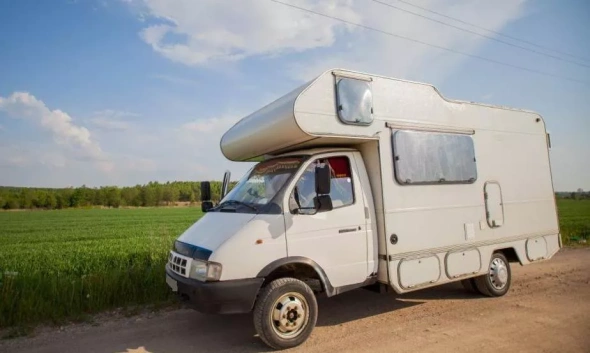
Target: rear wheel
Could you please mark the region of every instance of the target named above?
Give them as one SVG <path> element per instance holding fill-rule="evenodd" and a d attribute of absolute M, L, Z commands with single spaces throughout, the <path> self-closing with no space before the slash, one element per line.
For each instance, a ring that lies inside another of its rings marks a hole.
<path fill-rule="evenodd" d="M 509 290 L 511 282 L 511 271 L 509 263 L 503 253 L 494 253 L 490 261 L 487 274 L 475 278 L 474 280 L 475 286 L 481 294 L 492 297 L 497 297 L 505 295 Z"/>
<path fill-rule="evenodd" d="M 261 339 L 270 347 L 276 349 L 282 349 L 294 347 L 300 345 L 308 338 L 315 326 L 318 312 L 316 298 L 310 287 L 300 280 L 293 278 L 280 278 L 269 283 L 262 291 L 255 305 L 254 312 L 254 326 Z"/>

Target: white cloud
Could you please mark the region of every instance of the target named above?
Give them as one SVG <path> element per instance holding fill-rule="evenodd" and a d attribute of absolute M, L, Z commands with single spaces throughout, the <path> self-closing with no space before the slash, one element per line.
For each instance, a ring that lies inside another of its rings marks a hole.
<path fill-rule="evenodd" d="M 189 132 L 194 133 L 205 133 L 209 134 L 213 133 L 213 136 L 209 136 L 220 140 L 223 133 L 237 122 L 241 118 L 234 116 L 228 116 L 219 118 L 218 117 L 203 119 L 199 119 L 182 125 L 182 129 Z"/>
<path fill-rule="evenodd" d="M 309 80 L 329 67 L 341 67 L 366 72 L 432 82 L 443 80 L 467 57 L 407 40 L 385 34 L 363 29 L 341 41 L 347 43 L 337 50 L 318 54 L 310 60 L 305 60 L 292 66 L 291 76 L 302 81 Z M 486 39 L 418 17 L 369 1 L 364 2 L 356 9 L 363 17 L 361 24 L 386 32 L 466 53 L 474 53 Z M 449 1 L 421 0 L 415 4 L 450 16 L 466 20 L 495 31 L 499 31 L 510 22 L 523 16 L 525 0 L 506 0 L 490 2 L 482 0 L 466 1 Z M 413 8 L 407 8 L 415 12 L 419 11 Z M 435 15 L 425 14 L 431 17 Z"/>
<path fill-rule="evenodd" d="M 65 156 L 57 150 L 51 146 L 38 141 L 21 141 L 18 143 L 7 143 L 5 142 L 0 144 L 0 166 L 21 168 L 26 167 L 32 167 L 41 165 L 49 167 L 58 168 L 65 167 L 67 163 Z"/>
<path fill-rule="evenodd" d="M 138 117 L 138 114 L 123 111 L 109 110 L 102 110 L 104 111 L 95 112 L 90 120 L 92 124 L 99 128 L 107 130 L 125 130 L 129 129 L 132 125 L 125 119 L 131 117 Z"/>
<path fill-rule="evenodd" d="M 221 62 L 235 61 L 258 56 L 289 58 L 280 55 L 307 51 L 309 55 L 297 57 L 297 63 L 290 67 L 291 78 L 304 81 L 331 67 L 339 67 L 415 79 L 427 78 L 431 81 L 443 79 L 464 57 L 420 44 L 371 31 L 265 0 L 230 1 L 226 0 L 137 0 L 133 3 L 151 18 L 161 22 L 142 29 L 140 35 L 155 51 L 173 61 L 192 66 L 199 66 Z M 367 0 L 281 0 L 287 3 L 398 35 L 469 53 L 474 52 L 487 39 L 464 32 Z M 415 1 L 416 5 L 475 23 L 482 27 L 499 32 L 506 24 L 523 16 L 525 0 L 502 0 L 491 2 L 484 0 L 463 1 L 455 0 L 446 1 L 423 0 Z M 431 17 L 436 16 L 401 3 L 384 0 L 389 3 Z M 447 22 L 452 20 L 441 18 L 437 19 Z"/>
<path fill-rule="evenodd" d="M 123 131 L 116 135 L 107 130 L 98 130 L 95 135 L 97 140 L 109 151 L 114 168 L 108 175 L 96 179 L 99 186 L 108 183 L 119 185 L 133 185 L 155 180 L 162 182 L 176 180 L 196 181 L 203 180 L 219 180 L 222 176 L 222 172 L 227 169 L 233 171 L 234 179 L 239 178 L 251 164 L 230 162 L 220 153 L 219 142 L 222 134 L 243 115 L 231 113 L 217 117 L 195 119 L 188 121 L 162 124 L 158 126 L 154 124 L 142 124 Z"/>
<path fill-rule="evenodd" d="M 129 120 L 139 115 L 127 112 L 112 110 L 104 110 L 90 114 L 86 123 L 102 127 L 91 131 L 81 125 L 65 112 L 57 110 L 50 110 L 44 103 L 28 93 L 15 93 L 7 97 L 0 97 L 0 112 L 28 124 L 41 127 L 40 131 L 31 130 L 27 138 L 0 139 L 0 185 L 17 185 L 62 187 L 68 185 L 133 185 L 155 180 L 161 181 L 174 180 L 220 180 L 225 169 L 232 170 L 235 179 L 240 177 L 252 164 L 230 162 L 220 153 L 219 142 L 223 133 L 244 115 L 233 112 L 214 117 L 160 124 L 132 124 Z M 115 135 L 111 129 L 119 129 Z M 88 163 L 92 163 L 93 168 L 88 168 Z M 43 136 L 42 131 L 50 132 Z"/>
<path fill-rule="evenodd" d="M 0 166 L 4 165 L 12 167 L 22 167 L 30 164 L 30 160 L 25 156 L 21 155 L 4 155 L 0 156 Z"/>
<path fill-rule="evenodd" d="M 192 160 L 193 173 L 203 178 L 209 179 L 220 180 L 222 176 L 222 171 L 227 170 L 232 171 L 234 180 L 241 177 L 252 164 L 250 163 L 240 163 L 232 162 L 226 159 L 221 152 L 219 145 L 223 133 L 235 124 L 243 115 L 237 114 L 229 114 L 224 116 L 199 119 L 182 124 L 178 130 L 174 132 L 178 137 L 179 148 L 185 153 L 183 160 Z"/>
<path fill-rule="evenodd" d="M 115 120 L 103 117 L 96 117 L 91 119 L 92 124 L 100 128 L 108 130 L 127 130 L 129 127 L 129 123 L 125 122 L 126 121 Z"/>
<path fill-rule="evenodd" d="M 143 11 L 152 18 L 161 19 L 163 23 L 151 25 L 140 32 L 141 38 L 157 52 L 173 61 L 189 65 L 203 65 L 215 61 L 233 61 L 259 55 L 275 55 L 290 52 L 300 52 L 315 48 L 328 47 L 333 44 L 338 33 L 344 27 L 340 24 L 266 1 L 254 0 L 229 1 L 225 0 L 173 0 L 139 0 L 144 6 Z M 300 0 L 296 3 L 314 10 L 339 16 L 352 20 L 360 19 L 351 9 L 352 0 Z"/>
<path fill-rule="evenodd" d="M 97 142 L 93 139 L 89 130 L 85 127 L 75 124 L 71 116 L 59 109 L 51 110 L 43 102 L 27 92 L 16 92 L 7 97 L 0 97 L 0 111 L 4 111 L 11 117 L 17 119 L 23 119 L 34 123 L 46 130 L 50 132 L 54 142 L 63 147 L 67 148 L 69 153 L 76 159 L 95 162 L 99 170 L 106 171 L 110 170 L 111 166 L 105 154 Z"/>
<path fill-rule="evenodd" d="M 160 80 L 172 83 L 191 86 L 196 86 L 200 83 L 198 81 L 181 77 L 172 76 L 170 75 L 156 74 L 150 76 L 151 78 Z"/>
<path fill-rule="evenodd" d="M 129 156 L 125 158 L 126 163 L 129 169 L 140 171 L 149 172 L 153 172 L 157 170 L 157 163 L 153 160 L 148 158 L 134 157 Z"/>

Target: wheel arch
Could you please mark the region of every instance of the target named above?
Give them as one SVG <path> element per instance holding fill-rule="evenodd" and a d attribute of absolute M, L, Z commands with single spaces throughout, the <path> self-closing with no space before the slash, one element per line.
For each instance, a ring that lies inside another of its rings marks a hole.
<path fill-rule="evenodd" d="M 510 263 L 518 263 L 522 265 L 522 261 L 521 261 L 519 256 L 518 253 L 514 247 L 506 247 L 504 248 L 499 248 L 494 250 L 493 253 L 502 253 Z"/>
<path fill-rule="evenodd" d="M 292 277 L 302 280 L 309 279 L 313 280 L 314 279 L 319 280 L 321 287 L 321 291 L 325 292 L 327 296 L 332 296 L 336 294 L 334 289 L 331 284 L 330 281 L 325 272 L 316 262 L 309 258 L 298 256 L 291 257 L 287 257 L 275 260 L 264 267 L 256 276 L 260 278 L 264 278 L 263 287 L 267 284 L 276 279 L 284 277 Z"/>

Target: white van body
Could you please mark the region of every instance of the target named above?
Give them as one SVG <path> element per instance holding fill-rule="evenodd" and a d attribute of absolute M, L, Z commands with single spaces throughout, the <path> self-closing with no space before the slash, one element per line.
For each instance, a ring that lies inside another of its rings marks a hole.
<path fill-rule="evenodd" d="M 304 158 L 273 200 L 276 205 L 273 212 L 237 211 L 207 213 L 178 238 L 178 243 L 205 253 L 205 257 L 193 257 L 190 252 L 173 249 L 167 270 L 170 287 L 201 303 L 197 310 L 224 313 L 252 311 L 261 290 L 272 280 L 289 275 L 320 282 L 315 291 L 332 296 L 344 291 L 373 284 L 402 293 L 469 278 L 482 278 L 490 273 L 494 253 L 502 253 L 508 261 L 523 265 L 549 259 L 560 249 L 561 245 L 549 157 L 549 141 L 544 122 L 540 115 L 530 111 L 446 99 L 431 85 L 343 70 L 333 69 L 241 120 L 223 135 L 220 146 L 225 157 L 233 161 L 270 161 L 293 157 Z M 332 210 L 308 214 L 293 211 L 293 190 L 309 164 L 331 160 L 348 161 L 342 178 L 353 199 L 343 206 L 333 199 Z M 189 289 L 191 263 L 196 259 L 216 264 L 214 281 L 202 281 L 198 290 Z M 228 294 L 244 280 L 248 289 L 235 289 L 247 295 L 236 299 Z M 221 288 L 201 298 L 207 285 Z"/>

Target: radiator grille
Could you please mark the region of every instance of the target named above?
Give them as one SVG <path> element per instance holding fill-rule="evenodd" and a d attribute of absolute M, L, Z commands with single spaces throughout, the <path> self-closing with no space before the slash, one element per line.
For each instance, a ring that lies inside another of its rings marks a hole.
<path fill-rule="evenodd" d="M 176 273 L 184 277 L 189 277 L 190 262 L 190 258 L 177 254 L 173 252 L 170 252 L 168 261 L 168 265 L 171 270 Z"/>

